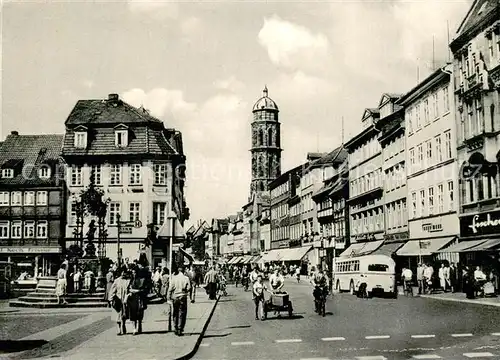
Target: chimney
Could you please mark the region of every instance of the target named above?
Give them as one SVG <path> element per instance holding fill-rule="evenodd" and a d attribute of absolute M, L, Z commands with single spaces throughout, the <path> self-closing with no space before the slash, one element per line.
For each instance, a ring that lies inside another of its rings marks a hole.
<path fill-rule="evenodd" d="M 18 136 L 19 135 L 18 131 L 11 131 L 11 135 L 16 136 Z"/>
<path fill-rule="evenodd" d="M 117 94 L 111 93 L 113 94 L 109 94 L 108 97 L 108 101 L 118 101 L 119 99 L 119 95 Z"/>

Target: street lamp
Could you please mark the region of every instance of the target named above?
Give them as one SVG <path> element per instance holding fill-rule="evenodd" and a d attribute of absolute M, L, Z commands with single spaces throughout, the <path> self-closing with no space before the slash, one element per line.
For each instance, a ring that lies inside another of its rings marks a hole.
<path fill-rule="evenodd" d="M 170 227 L 169 246 L 169 272 L 172 276 L 173 264 L 173 241 L 175 234 L 175 227 L 177 216 L 174 214 L 169 214 L 167 218 L 167 219 L 170 223 Z"/>

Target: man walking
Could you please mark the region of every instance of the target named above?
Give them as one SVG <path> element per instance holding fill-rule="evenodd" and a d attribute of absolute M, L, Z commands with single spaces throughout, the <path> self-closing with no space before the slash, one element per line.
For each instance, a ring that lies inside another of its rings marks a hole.
<path fill-rule="evenodd" d="M 210 269 L 205 276 L 204 280 L 209 297 L 210 300 L 216 300 L 216 296 L 218 281 L 218 275 L 216 271 L 212 265 Z"/>
<path fill-rule="evenodd" d="M 176 274 L 171 278 L 169 288 L 169 298 L 173 303 L 173 316 L 175 331 L 176 336 L 183 336 L 184 327 L 186 322 L 187 312 L 187 298 L 190 291 L 191 287 L 190 281 L 188 277 L 184 275 L 184 270 L 183 266 L 180 266 Z"/>
<path fill-rule="evenodd" d="M 425 287 L 424 282 L 424 272 L 425 268 L 423 264 L 421 263 L 419 263 L 417 269 L 417 276 L 418 290 L 418 294 L 420 295 L 425 292 L 424 291 Z"/>
<path fill-rule="evenodd" d="M 191 303 L 195 303 L 196 286 L 195 285 L 195 272 L 193 267 L 192 264 L 187 272 L 187 275 L 190 280 L 191 284 L 191 290 L 189 295 Z"/>

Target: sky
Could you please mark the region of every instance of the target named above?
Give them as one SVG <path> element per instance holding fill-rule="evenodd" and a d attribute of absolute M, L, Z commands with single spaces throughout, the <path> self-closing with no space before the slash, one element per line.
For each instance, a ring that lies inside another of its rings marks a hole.
<path fill-rule="evenodd" d="M 364 108 L 377 107 L 383 93 L 406 93 L 434 69 L 449 60 L 448 38 L 452 39 L 473 0 L 265 1 L 187 1 L 131 0 L 81 2 L 57 1 L 4 2 L 2 11 L 1 104 L 0 139 L 16 129 L 21 134 L 64 133 L 64 122 L 78 99 L 105 99 L 109 93 L 118 93 L 128 104 L 145 107 L 168 126 L 182 131 L 187 164 L 186 200 L 191 211 L 191 222 L 234 214 L 247 202 L 250 188 L 250 128 L 252 107 L 266 84 L 280 111 L 282 146 L 282 172 L 305 162 L 307 152 L 329 152 L 360 131 Z"/>

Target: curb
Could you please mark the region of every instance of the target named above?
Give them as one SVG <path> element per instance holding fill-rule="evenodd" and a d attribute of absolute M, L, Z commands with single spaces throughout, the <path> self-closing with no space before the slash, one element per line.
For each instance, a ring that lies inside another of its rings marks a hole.
<path fill-rule="evenodd" d="M 214 313 L 221 296 L 222 295 L 219 295 L 216 300 L 208 317 L 204 324 L 202 329 L 194 346 L 191 350 L 191 351 L 186 354 L 174 359 L 175 360 L 187 360 L 191 358 L 196 354 L 197 350 L 198 350 L 209 324 Z"/>
<path fill-rule="evenodd" d="M 500 303 L 483 302 L 479 302 L 475 300 L 469 299 L 456 299 L 430 295 L 420 295 L 420 297 L 425 298 L 438 300 L 445 301 L 455 302 L 468 303 L 472 304 L 485 306 L 500 307 Z"/>

